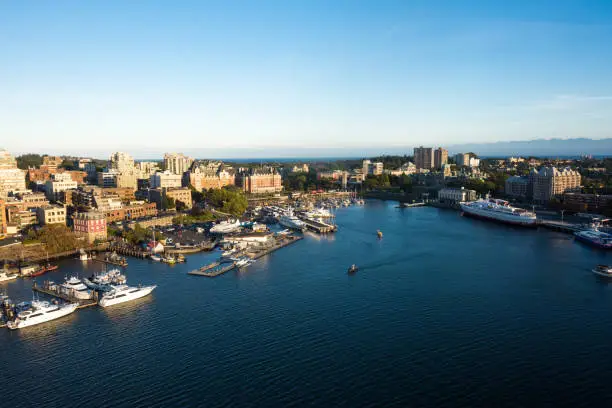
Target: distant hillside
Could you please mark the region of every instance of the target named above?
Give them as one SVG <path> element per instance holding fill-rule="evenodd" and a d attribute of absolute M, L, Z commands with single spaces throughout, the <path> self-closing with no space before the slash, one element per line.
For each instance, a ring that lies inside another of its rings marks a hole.
<path fill-rule="evenodd" d="M 448 146 L 450 153 L 467 152 L 474 152 L 480 156 L 502 156 L 525 155 L 554 157 L 559 156 L 579 156 L 583 154 L 597 156 L 612 156 L 612 138 L 595 140 L 586 138 L 578 138 L 574 139 L 543 139 L 527 141 L 517 141 L 486 143 L 473 143 Z"/>

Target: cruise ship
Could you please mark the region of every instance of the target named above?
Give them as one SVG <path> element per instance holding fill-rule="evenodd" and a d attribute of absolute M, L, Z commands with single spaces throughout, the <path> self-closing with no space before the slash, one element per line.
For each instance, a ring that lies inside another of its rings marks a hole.
<path fill-rule="evenodd" d="M 210 233 L 217 234 L 224 234 L 234 232 L 240 229 L 241 225 L 240 221 L 236 220 L 235 222 L 229 221 L 223 221 L 219 223 L 214 225 L 210 230 Z"/>
<path fill-rule="evenodd" d="M 156 287 L 156 285 L 140 287 L 132 287 L 125 285 L 120 285 L 116 286 L 111 286 L 111 290 L 103 295 L 99 302 L 100 307 L 107 307 L 141 298 L 150 294 Z"/>
<path fill-rule="evenodd" d="M 574 233 L 576 239 L 596 247 L 606 249 L 612 249 L 612 235 L 601 231 L 599 231 L 597 227 L 592 227 L 594 228 L 588 230 L 580 231 Z"/>
<path fill-rule="evenodd" d="M 532 212 L 522 209 L 510 206 L 507 201 L 496 199 L 489 199 L 487 200 L 481 200 L 470 202 L 460 204 L 462 210 L 465 215 L 510 224 L 531 227 L 536 227 L 536 215 Z"/>
<path fill-rule="evenodd" d="M 38 301 L 34 300 L 31 305 L 31 309 L 20 311 L 17 315 L 16 320 L 7 322 L 7 327 L 12 330 L 18 329 L 39 324 L 63 317 L 72 313 L 76 310 L 78 304 L 74 303 L 70 303 L 61 305 L 52 304 L 47 301 Z"/>
<path fill-rule="evenodd" d="M 295 230 L 304 231 L 306 227 L 305 223 L 295 216 L 291 210 L 288 210 L 285 214 L 280 216 L 279 223 L 283 226 L 287 228 Z"/>

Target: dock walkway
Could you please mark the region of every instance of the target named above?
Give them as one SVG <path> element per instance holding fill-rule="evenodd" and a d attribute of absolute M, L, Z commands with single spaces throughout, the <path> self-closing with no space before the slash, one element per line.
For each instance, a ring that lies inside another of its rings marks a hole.
<path fill-rule="evenodd" d="M 79 309 L 98 305 L 97 297 L 97 293 L 94 291 L 92 291 L 93 295 L 93 299 L 78 299 L 69 295 L 58 290 L 55 290 L 49 287 L 48 283 L 41 286 L 34 282 L 32 286 L 33 290 L 53 297 L 58 298 L 71 303 L 77 303 L 80 305 L 76 308 Z"/>
<path fill-rule="evenodd" d="M 319 233 L 325 233 L 334 232 L 338 229 L 336 225 L 329 224 L 304 217 L 299 217 L 309 230 Z"/>

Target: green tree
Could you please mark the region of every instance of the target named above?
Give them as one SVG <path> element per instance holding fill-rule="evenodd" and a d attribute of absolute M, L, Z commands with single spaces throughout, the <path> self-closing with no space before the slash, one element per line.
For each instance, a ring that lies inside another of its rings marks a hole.
<path fill-rule="evenodd" d="M 39 167 L 43 162 L 43 157 L 38 154 L 31 154 L 27 154 L 21 155 L 16 158 L 18 168 L 21 169 L 26 170 L 30 167 Z"/>

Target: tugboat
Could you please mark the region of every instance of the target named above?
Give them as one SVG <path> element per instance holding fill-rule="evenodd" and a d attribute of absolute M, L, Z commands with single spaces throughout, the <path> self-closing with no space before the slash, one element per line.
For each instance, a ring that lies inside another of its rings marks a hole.
<path fill-rule="evenodd" d="M 353 274 L 357 272 L 359 268 L 354 264 L 348 269 L 348 274 Z"/>
<path fill-rule="evenodd" d="M 42 266 L 37 270 L 31 273 L 32 278 L 33 277 L 37 277 L 42 275 L 48 272 L 53 271 L 58 269 L 58 265 L 53 265 L 49 263 L 47 265 L 43 266 Z"/>
<path fill-rule="evenodd" d="M 592 268 L 592 272 L 598 275 L 606 277 L 612 277 L 612 266 L 606 265 L 597 265 L 593 270 Z"/>

